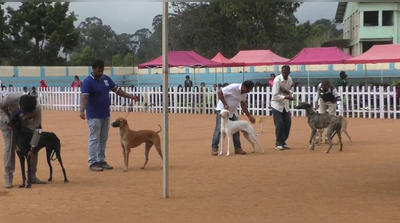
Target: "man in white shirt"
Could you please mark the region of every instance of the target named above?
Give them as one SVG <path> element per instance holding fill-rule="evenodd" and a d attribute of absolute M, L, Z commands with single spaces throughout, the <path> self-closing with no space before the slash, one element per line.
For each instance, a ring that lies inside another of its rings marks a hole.
<path fill-rule="evenodd" d="M 249 119 L 251 123 L 255 123 L 255 119 L 248 111 L 246 103 L 247 93 L 251 92 L 254 86 L 253 82 L 248 80 L 243 82 L 242 84 L 231 84 L 217 91 L 219 101 L 216 108 L 217 113 L 216 116 L 216 124 L 214 133 L 212 141 L 212 155 L 214 156 L 218 155 L 218 151 L 220 139 L 221 131 L 220 133 L 221 124 L 220 110 L 225 109 L 230 111 L 229 117 L 231 121 L 238 121 L 238 110 L 239 104 L 243 111 Z M 235 154 L 245 155 L 247 153 L 242 150 L 240 140 L 240 133 L 238 132 L 233 135 L 233 141 L 235 150 Z"/>
<path fill-rule="evenodd" d="M 289 108 L 289 101 L 295 100 L 290 94 L 292 93 L 291 88 L 293 83 L 291 77 L 289 77 L 290 71 L 290 67 L 286 65 L 281 67 L 281 74 L 276 77 L 273 82 L 272 91 L 272 99 L 271 103 L 273 119 L 274 119 L 276 139 L 276 150 L 290 149 L 290 146 L 286 142 L 287 138 L 288 139 L 291 127 L 291 116 Z"/>
<path fill-rule="evenodd" d="M 315 95 L 317 107 L 319 108 L 319 113 L 323 114 L 327 112 L 327 109 L 330 115 L 336 115 L 336 110 L 338 106 L 339 110 L 339 114 L 341 115 L 341 99 L 339 93 L 338 93 L 336 88 L 335 88 L 330 84 L 329 80 L 324 80 L 323 82 L 318 85 L 317 90 L 316 97 Z M 325 143 L 328 143 L 326 133 L 325 134 Z M 320 140 L 318 136 L 320 135 L 319 133 L 316 140 Z M 322 130 L 319 130 L 320 134 Z"/>

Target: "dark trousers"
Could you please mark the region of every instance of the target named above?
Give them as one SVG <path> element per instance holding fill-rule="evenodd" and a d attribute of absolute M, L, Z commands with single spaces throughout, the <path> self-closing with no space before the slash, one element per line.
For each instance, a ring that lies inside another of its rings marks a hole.
<path fill-rule="evenodd" d="M 285 109 L 281 112 L 273 108 L 272 109 L 272 113 L 275 126 L 276 142 L 276 146 L 282 146 L 286 144 L 286 140 L 288 139 L 290 131 L 291 125 L 291 116 L 289 112 L 285 111 Z"/>

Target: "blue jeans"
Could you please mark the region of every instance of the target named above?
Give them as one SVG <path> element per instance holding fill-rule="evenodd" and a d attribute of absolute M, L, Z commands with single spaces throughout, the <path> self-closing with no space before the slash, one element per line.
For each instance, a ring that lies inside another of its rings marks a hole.
<path fill-rule="evenodd" d="M 291 116 L 289 112 L 285 111 L 285 109 L 281 112 L 273 108 L 272 109 L 272 113 L 275 126 L 276 142 L 276 146 L 283 146 L 286 144 L 286 140 L 288 139 L 291 127 Z"/>
<path fill-rule="evenodd" d="M 90 132 L 89 137 L 89 159 L 88 161 L 90 166 L 96 163 L 102 163 L 106 162 L 105 159 L 106 142 L 107 142 L 110 125 L 110 117 L 106 117 L 108 118 L 94 119 L 89 119 L 87 120 Z"/>
<path fill-rule="evenodd" d="M 217 149 L 218 151 L 220 139 L 221 133 L 220 128 L 221 130 L 221 120 L 220 111 L 217 111 L 216 118 L 216 125 L 215 130 L 213 135 L 212 144 L 212 149 Z M 237 149 L 241 148 L 240 137 L 240 132 L 238 132 L 234 134 L 233 137 L 234 148 Z M 232 121 L 237 121 L 238 119 L 239 118 L 234 115 L 232 118 L 229 119 Z M 230 143 L 229 141 L 228 143 Z"/>

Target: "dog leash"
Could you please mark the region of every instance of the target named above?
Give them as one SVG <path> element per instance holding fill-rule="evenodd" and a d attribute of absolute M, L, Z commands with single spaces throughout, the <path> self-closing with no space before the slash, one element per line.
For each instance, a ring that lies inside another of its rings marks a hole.
<path fill-rule="evenodd" d="M 132 106 L 132 110 L 133 110 L 133 108 L 137 103 L 137 102 L 139 99 L 138 97 L 138 100 L 134 100 L 135 102 Z M 125 118 L 126 119 L 129 115 L 131 111 L 129 108 L 128 111 L 128 112 Z"/>

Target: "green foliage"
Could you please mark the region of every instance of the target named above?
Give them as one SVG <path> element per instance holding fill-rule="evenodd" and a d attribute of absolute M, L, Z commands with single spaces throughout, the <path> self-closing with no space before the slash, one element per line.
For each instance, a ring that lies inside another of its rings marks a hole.
<path fill-rule="evenodd" d="M 88 17 L 75 28 L 73 24 L 76 20 L 76 14 L 68 13 L 69 3 L 33 2 L 23 2 L 18 9 L 7 7 L 8 19 L 5 15 L 5 11 L 2 3 L 0 3 L 0 38 L 1 60 L 12 65 L 67 65 L 67 60 L 59 56 L 60 51 L 70 57 L 68 65 L 89 66 L 95 58 L 105 59 L 106 66 L 131 66 L 146 62 L 159 57 L 162 52 L 162 16 L 158 15 L 154 17 L 151 30 L 145 28 L 137 30 L 134 34 L 125 33 L 118 34 L 98 17 Z M 327 41 L 341 38 L 342 30 L 338 30 L 333 22 L 328 19 L 321 19 L 313 23 L 307 22 L 299 24 L 294 14 L 302 2 L 171 2 L 172 12 L 169 16 L 169 50 L 173 51 L 184 50 L 192 50 L 205 57 L 212 58 L 219 52 L 228 58 L 234 57 L 239 50 L 264 49 L 269 49 L 281 56 L 288 58 L 295 56 L 300 50 L 306 47 L 317 47 Z"/>

